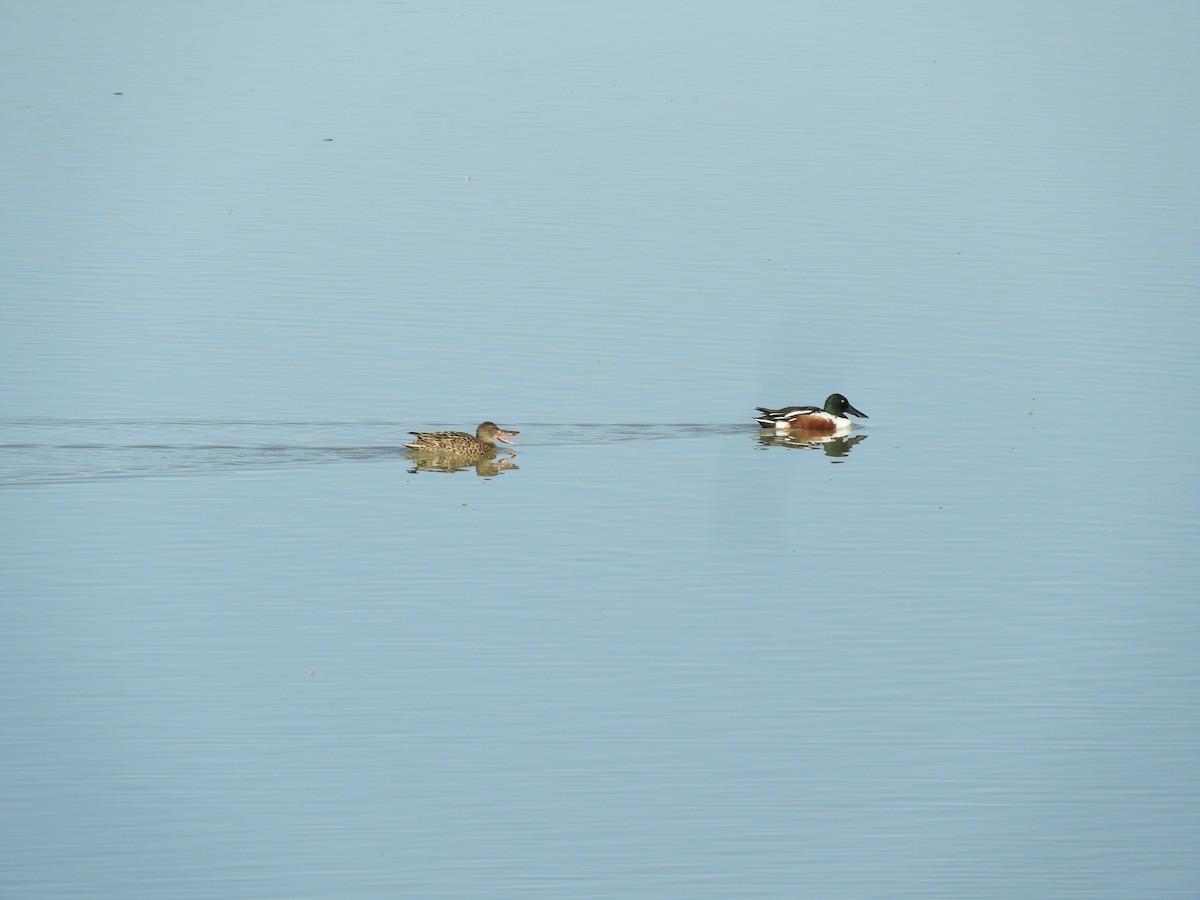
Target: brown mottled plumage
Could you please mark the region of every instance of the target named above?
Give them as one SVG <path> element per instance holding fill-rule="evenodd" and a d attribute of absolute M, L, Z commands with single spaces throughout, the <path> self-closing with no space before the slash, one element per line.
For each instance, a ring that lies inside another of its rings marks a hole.
<path fill-rule="evenodd" d="M 506 437 L 515 435 L 520 432 L 502 429 L 491 421 L 481 423 L 477 428 L 475 436 L 461 432 L 437 432 L 427 433 L 409 432 L 416 435 L 416 440 L 406 445 L 411 450 L 465 456 L 481 456 L 495 453 L 497 440 L 506 444 L 513 444 Z"/>

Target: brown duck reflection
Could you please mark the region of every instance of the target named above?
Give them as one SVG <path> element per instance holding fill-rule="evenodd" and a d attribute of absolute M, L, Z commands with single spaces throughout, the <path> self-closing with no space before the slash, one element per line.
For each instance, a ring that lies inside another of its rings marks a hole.
<path fill-rule="evenodd" d="M 822 450 L 826 456 L 835 458 L 848 456 L 855 445 L 865 440 L 869 435 L 862 434 L 851 436 L 821 436 L 788 432 L 771 432 L 763 430 L 757 436 L 760 443 L 766 446 L 776 446 L 794 449 Z"/>
<path fill-rule="evenodd" d="M 498 475 L 505 471 L 515 470 L 519 468 L 513 460 L 514 454 L 496 459 L 494 450 L 491 456 L 466 456 L 451 453 L 423 451 L 425 452 L 409 451 L 406 455 L 415 464 L 409 471 L 413 473 L 424 471 L 455 472 L 474 467 L 476 476 L 489 477 Z"/>
<path fill-rule="evenodd" d="M 512 445 L 508 438 L 520 432 L 501 428 L 489 420 L 478 425 L 475 436 L 462 432 L 410 432 L 416 436 L 415 440 L 407 444 L 408 456 L 416 465 L 409 472 L 428 471 L 454 472 L 474 466 L 478 476 L 496 476 L 503 470 L 518 468 L 512 460 L 516 451 L 509 451 L 509 456 L 496 459 L 496 441 Z"/>

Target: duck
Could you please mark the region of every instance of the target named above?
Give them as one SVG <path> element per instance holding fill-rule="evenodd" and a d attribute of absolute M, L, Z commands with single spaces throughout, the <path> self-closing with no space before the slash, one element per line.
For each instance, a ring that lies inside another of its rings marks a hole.
<path fill-rule="evenodd" d="M 827 398 L 823 408 L 812 406 L 795 406 L 778 409 L 757 408 L 763 415 L 754 419 L 762 428 L 773 428 L 779 431 L 802 431 L 815 434 L 842 434 L 850 431 L 853 424 L 846 413 L 863 418 L 869 418 L 866 414 L 853 407 L 844 395 L 835 392 Z"/>
<path fill-rule="evenodd" d="M 411 432 L 417 439 L 405 445 L 410 449 L 417 451 L 431 452 L 464 456 L 482 456 L 496 452 L 496 440 L 506 444 L 513 445 L 507 438 L 520 432 L 501 428 L 493 422 L 485 421 L 479 425 L 474 436 L 467 433 L 449 431 L 425 433 Z"/>

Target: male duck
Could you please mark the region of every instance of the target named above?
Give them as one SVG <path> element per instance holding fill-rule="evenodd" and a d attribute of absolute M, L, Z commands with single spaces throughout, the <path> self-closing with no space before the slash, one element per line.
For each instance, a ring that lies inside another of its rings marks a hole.
<path fill-rule="evenodd" d="M 466 456 L 481 456 L 496 452 L 495 440 L 507 444 L 514 444 L 506 437 L 515 435 L 520 432 L 502 429 L 493 422 L 487 421 L 479 425 L 474 436 L 461 432 L 435 432 L 429 433 L 409 432 L 416 435 L 416 440 L 405 445 L 412 450 Z"/>
<path fill-rule="evenodd" d="M 823 409 L 812 406 L 796 406 L 777 409 L 757 408 L 764 415 L 755 420 L 762 428 L 773 428 L 779 431 L 789 430 L 802 431 L 814 434 L 841 434 L 849 431 L 853 423 L 846 417 L 847 413 L 864 418 L 870 418 L 852 406 L 845 396 L 835 392 L 826 399 Z"/>

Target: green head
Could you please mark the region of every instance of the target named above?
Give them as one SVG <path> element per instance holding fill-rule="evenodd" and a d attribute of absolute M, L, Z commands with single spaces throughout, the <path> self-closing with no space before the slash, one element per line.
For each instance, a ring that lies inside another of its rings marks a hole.
<path fill-rule="evenodd" d="M 845 396 L 838 393 L 834 393 L 829 396 L 826 401 L 824 407 L 824 411 L 833 415 L 840 416 L 844 416 L 848 413 L 863 418 L 869 418 L 866 414 L 854 408 L 849 402 Z"/>

